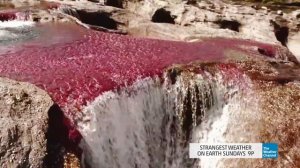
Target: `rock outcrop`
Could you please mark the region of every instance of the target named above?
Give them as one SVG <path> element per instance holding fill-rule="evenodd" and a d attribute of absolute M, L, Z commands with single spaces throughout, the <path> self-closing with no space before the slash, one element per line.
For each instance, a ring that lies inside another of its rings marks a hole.
<path fill-rule="evenodd" d="M 39 22 L 75 22 L 88 28 L 104 31 L 126 34 L 143 37 L 182 41 L 197 41 L 204 37 L 226 37 L 248 39 L 275 44 L 281 44 L 285 46 L 290 46 L 288 43 L 293 40 L 299 31 L 300 20 L 298 8 L 288 8 L 291 6 L 281 6 L 283 9 L 279 11 L 276 5 L 267 7 L 260 5 L 248 3 L 241 4 L 224 1 L 195 1 L 193 4 L 188 1 L 155 0 L 135 1 L 126 0 L 120 1 L 90 1 L 86 0 L 74 1 L 62 1 L 52 0 L 39 2 L 33 1 L 29 8 L 28 3 L 25 12 L 28 15 L 27 20 Z M 27 4 L 17 1 L 10 1 L 17 9 Z M 160 20 L 154 19 L 159 17 Z"/>
<path fill-rule="evenodd" d="M 142 37 L 191 42 L 200 40 L 204 37 L 224 37 L 248 39 L 275 44 L 279 44 L 293 48 L 293 44 L 289 44 L 290 40 L 292 43 L 300 29 L 300 22 L 299 11 L 295 8 L 287 8 L 291 6 L 281 6 L 283 10 L 278 10 L 278 7 L 270 6 L 266 7 L 261 5 L 247 3 L 242 5 L 237 3 L 218 1 L 195 1 L 193 4 L 188 1 L 155 0 L 151 1 L 147 0 L 143 1 L 114 1 L 115 3 L 109 2 L 110 6 L 105 6 L 107 1 L 58 1 L 54 0 L 51 2 L 60 3 L 59 7 L 51 10 L 50 15 L 39 13 L 33 14 L 30 18 L 34 20 L 35 16 L 38 16 L 40 21 L 45 22 L 54 20 L 59 21 L 74 21 L 83 26 L 98 30 L 132 35 Z M 122 3 L 122 5 L 111 5 Z M 97 17 L 98 21 L 94 18 Z"/>
<path fill-rule="evenodd" d="M 23 167 L 43 167 L 45 157 L 47 154 L 47 144 L 46 135 L 48 128 L 48 111 L 53 104 L 51 99 L 46 92 L 31 84 L 19 82 L 4 78 L 0 78 L 0 155 L 0 165 L 2 168 Z"/>

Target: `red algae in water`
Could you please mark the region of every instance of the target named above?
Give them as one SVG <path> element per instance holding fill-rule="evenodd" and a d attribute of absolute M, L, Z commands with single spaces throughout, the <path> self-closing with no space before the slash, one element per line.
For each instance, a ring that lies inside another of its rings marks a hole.
<path fill-rule="evenodd" d="M 65 41 L 60 40 L 63 35 L 59 31 L 54 29 L 47 38 L 42 37 L 30 41 L 26 41 L 26 45 L 20 45 L 18 51 L 1 54 L 0 65 L 0 75 L 18 80 L 25 81 L 35 84 L 48 91 L 55 101 L 66 110 L 71 109 L 76 109 L 80 110 L 81 106 L 92 100 L 103 92 L 129 84 L 133 82 L 139 77 L 143 77 L 156 75 L 160 75 L 164 69 L 173 64 L 185 64 L 194 61 L 219 62 L 225 59 L 224 52 L 227 49 L 242 50 L 247 50 L 240 46 L 244 45 L 260 47 L 261 44 L 243 40 L 213 39 L 208 39 L 202 42 L 190 43 L 155 40 L 134 38 L 122 35 L 104 33 L 88 30 L 87 29 L 84 34 L 80 28 L 69 31 L 65 31 L 66 34 L 83 34 L 73 39 L 71 38 Z M 69 30 L 70 27 L 61 25 L 62 29 Z M 58 42 L 51 43 L 51 39 Z"/>
<path fill-rule="evenodd" d="M 20 11 L 15 9 L 8 9 L 6 10 L 0 10 L 0 20 L 1 22 L 5 21 L 18 20 L 28 20 L 29 15 L 28 15 L 29 13 L 24 11 Z"/>
<path fill-rule="evenodd" d="M 0 21 L 4 21 L 13 20 L 17 18 L 17 12 L 13 11 L 0 11 Z"/>
<path fill-rule="evenodd" d="M 263 44 L 255 43 L 249 41 L 228 39 L 208 39 L 202 42 L 190 43 L 134 38 L 128 36 L 98 32 L 70 25 L 41 25 L 36 27 L 39 31 L 39 37 L 25 41 L 20 44 L 13 43 L 6 46 L 13 45 L 12 50 L 0 53 L 0 76 L 7 77 L 13 79 L 32 83 L 47 91 L 53 99 L 72 120 L 72 115 L 81 111 L 82 106 L 93 100 L 103 92 L 106 91 L 119 88 L 127 84 L 132 84 L 136 79 L 156 75 L 160 76 L 166 68 L 174 64 L 187 64 L 195 61 L 212 62 L 221 62 L 226 59 L 223 51 L 230 49 L 246 52 L 245 46 L 260 48 L 266 47 Z M 75 144 L 79 142 L 81 138 L 79 133 L 70 122 L 67 118 L 64 123 L 68 128 L 68 135 L 70 140 Z"/>
<path fill-rule="evenodd" d="M 135 38 L 123 35 L 112 34 L 83 29 L 66 25 L 59 25 L 54 29 L 43 24 L 42 29 L 52 31 L 41 31 L 39 37 L 27 41 L 13 48 L 15 50 L 9 52 L 0 54 L 0 76 L 7 77 L 13 79 L 32 83 L 47 91 L 53 99 L 71 119 L 74 113 L 81 111 L 82 106 L 93 100 L 103 92 L 122 87 L 127 84 L 132 84 L 136 79 L 151 76 L 163 74 L 164 69 L 174 64 L 186 64 L 194 61 L 213 62 L 221 62 L 226 59 L 223 51 L 230 49 L 245 52 L 249 51 L 244 46 L 256 49 L 256 54 L 259 55 L 257 48 L 264 48 L 268 45 L 242 40 L 232 39 L 207 39 L 200 42 L 190 43 L 147 39 Z M 69 135 L 71 139 L 76 139 L 77 133 L 70 131 Z M 250 50 L 253 56 L 254 51 Z"/>

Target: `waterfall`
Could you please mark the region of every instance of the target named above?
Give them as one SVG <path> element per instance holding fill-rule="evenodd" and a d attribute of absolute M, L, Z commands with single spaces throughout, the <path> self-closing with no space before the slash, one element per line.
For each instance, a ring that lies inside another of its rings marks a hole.
<path fill-rule="evenodd" d="M 226 130 L 230 108 L 231 100 L 241 98 L 236 96 L 240 88 L 231 82 L 225 82 L 221 73 L 217 73 L 213 75 L 207 72 L 199 74 L 188 72 L 183 72 L 174 77 L 167 72 L 162 81 L 159 77 L 141 79 L 137 80 L 132 86 L 128 86 L 116 91 L 105 92 L 84 108 L 77 121 L 78 128 L 82 135 L 83 139 L 80 145 L 83 150 L 83 159 L 90 167 L 109 168 L 121 167 L 126 168 L 154 168 L 163 167 L 168 168 L 197 167 L 209 167 L 209 163 L 204 160 L 201 161 L 188 158 L 188 143 L 206 141 L 212 142 L 216 141 L 224 142 L 223 135 Z M 220 126 L 220 128 L 212 128 Z"/>

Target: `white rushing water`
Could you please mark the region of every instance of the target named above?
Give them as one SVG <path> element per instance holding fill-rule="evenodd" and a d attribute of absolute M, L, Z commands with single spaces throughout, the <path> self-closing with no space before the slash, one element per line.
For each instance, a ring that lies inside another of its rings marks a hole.
<path fill-rule="evenodd" d="M 188 142 L 225 142 L 224 134 L 230 122 L 229 117 L 233 109 L 238 109 L 240 99 L 237 97 L 239 89 L 232 84 L 224 82 L 221 75 L 214 75 L 214 77 L 207 73 L 206 75 L 181 75 L 177 77 L 175 84 L 171 84 L 170 80 L 166 77 L 163 85 L 158 78 L 148 78 L 138 81 L 131 86 L 116 92 L 107 92 L 100 96 L 93 102 L 88 105 L 83 112 L 78 123 L 79 130 L 82 134 L 83 138 L 81 145 L 84 153 L 83 158 L 92 168 L 114 168 L 118 167 L 127 168 L 164 168 L 203 167 L 217 167 L 218 161 L 204 160 L 200 161 L 188 158 Z"/>
<path fill-rule="evenodd" d="M 35 26 L 34 22 L 28 21 L 17 20 L 14 20 L 10 21 L 0 21 L 0 54 L 8 52 L 11 50 L 13 51 L 16 46 L 18 45 L 16 44 L 18 41 L 22 41 L 27 39 L 31 39 L 35 37 L 37 35 L 36 34 L 32 28 L 33 28 L 34 24 Z"/>
<path fill-rule="evenodd" d="M 34 26 L 34 22 L 28 21 L 13 20 L 11 21 L 7 21 L 1 22 L 0 20 L 0 42 L 10 41 L 17 40 L 21 38 L 27 36 L 25 35 L 29 33 L 29 28 L 33 26 Z"/>
<path fill-rule="evenodd" d="M 0 21 L 0 29 L 7 28 L 17 28 L 29 26 L 33 26 L 34 24 L 34 22 L 30 21 L 14 20 L 10 20 L 12 21 Z"/>

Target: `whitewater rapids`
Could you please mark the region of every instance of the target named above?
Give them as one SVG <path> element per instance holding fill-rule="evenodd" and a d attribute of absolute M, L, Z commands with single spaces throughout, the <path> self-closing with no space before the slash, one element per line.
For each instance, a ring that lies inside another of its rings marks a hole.
<path fill-rule="evenodd" d="M 11 40 L 16 40 L 21 36 L 25 36 L 26 34 L 33 25 L 34 27 L 34 22 L 28 21 L 14 20 L 12 21 L 0 21 L 0 43 L 3 42 Z"/>
<path fill-rule="evenodd" d="M 218 167 L 223 163 L 216 159 L 212 160 L 208 159 L 197 160 L 188 158 L 188 143 L 193 142 L 199 142 L 208 143 L 238 141 L 231 136 L 226 135 L 231 127 L 241 122 L 243 116 L 250 120 L 255 120 L 259 114 L 254 111 L 257 105 L 255 96 L 249 91 L 251 87 L 250 81 L 248 86 L 237 86 L 234 81 L 224 81 L 223 75 L 219 73 L 212 75 L 207 72 L 201 74 L 183 73 L 176 77 L 176 83 L 165 75 L 164 82 L 158 78 L 149 78 L 137 80 L 134 84 L 117 91 L 105 92 L 88 105 L 86 107 L 78 120 L 78 128 L 83 137 L 81 144 L 83 151 L 83 159 L 85 163 L 91 167 L 100 168 L 113 168 L 117 167 L 128 168 L 156 168 L 163 167 L 168 168 L 197 167 Z M 245 135 L 240 137 L 255 136 L 242 130 Z M 243 143 L 243 138 L 238 140 Z M 247 80 L 246 76 L 243 80 Z M 251 101 L 248 97 L 252 97 Z"/>

